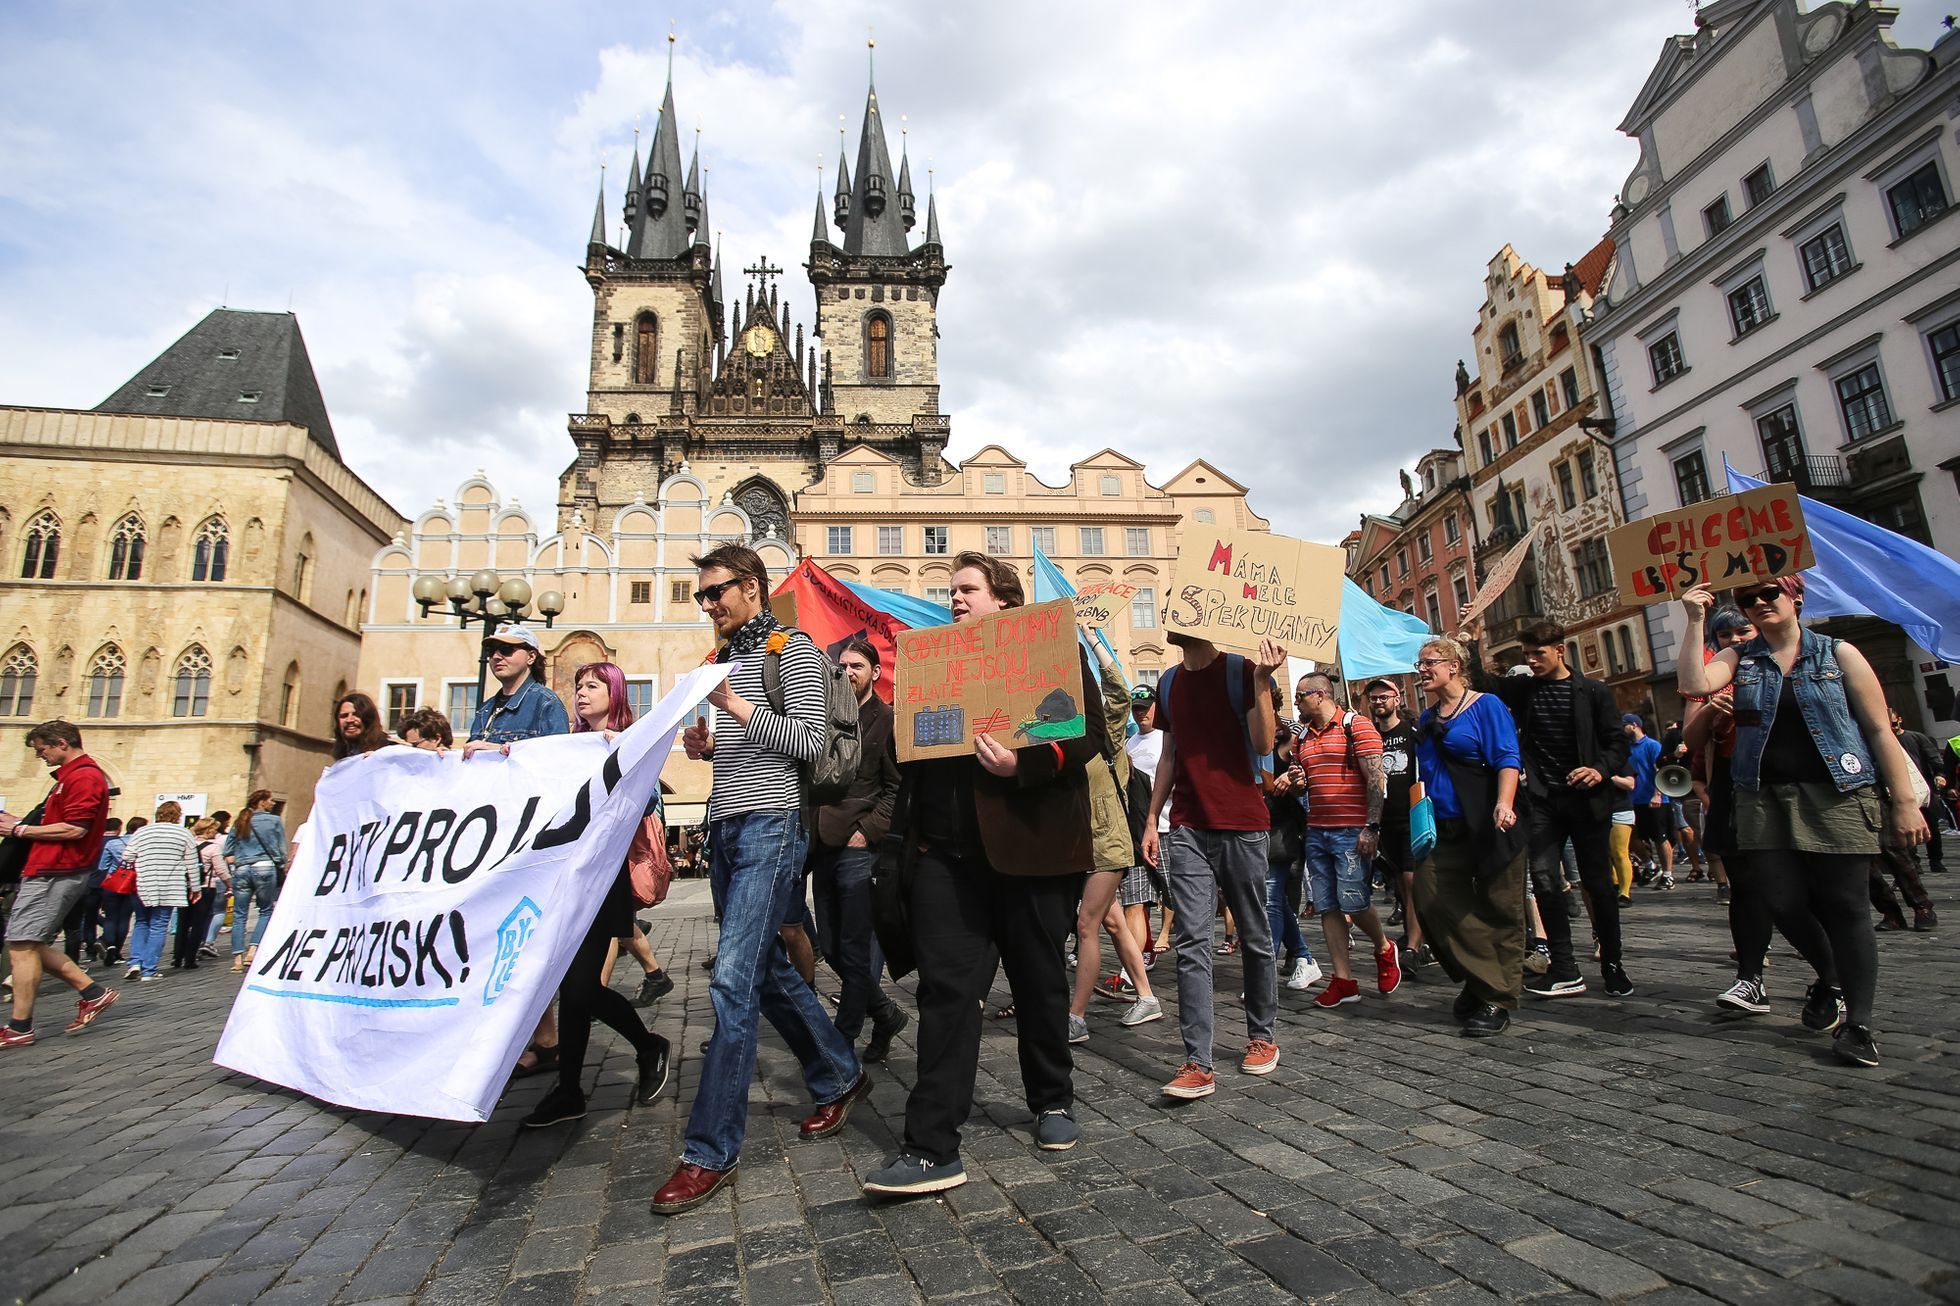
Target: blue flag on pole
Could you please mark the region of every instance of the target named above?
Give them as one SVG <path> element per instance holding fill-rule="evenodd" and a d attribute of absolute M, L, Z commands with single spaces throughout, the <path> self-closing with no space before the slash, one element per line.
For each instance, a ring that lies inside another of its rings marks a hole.
<path fill-rule="evenodd" d="M 1076 592 L 1075 587 L 1037 545 L 1034 551 L 1034 584 L 1033 601 L 1039 603 L 1064 598 L 1073 598 Z M 1132 682 L 1104 631 L 1096 630 L 1095 638 L 1110 654 L 1126 688 L 1132 686 Z M 1078 638 L 1082 648 L 1094 658 L 1095 650 L 1078 626 Z"/>
<path fill-rule="evenodd" d="M 871 607 L 896 619 L 908 628 L 924 628 L 948 624 L 953 620 L 950 610 L 930 601 L 861 584 L 839 578 L 855 596 Z"/>
<path fill-rule="evenodd" d="M 1960 661 L 1960 564 L 1923 544 L 1802 495 L 1800 502 L 1816 562 L 1805 574 L 1804 618 L 1868 614 L 1899 625 L 1919 646 L 1949 661 Z M 1767 484 L 1729 467 L 1724 459 L 1730 493 L 1756 488 Z"/>
<path fill-rule="evenodd" d="M 1411 673 L 1422 644 L 1434 636 L 1422 618 L 1381 605 L 1352 580 L 1344 577 L 1342 605 L 1338 635 L 1338 655 L 1344 676 L 1348 681 Z"/>

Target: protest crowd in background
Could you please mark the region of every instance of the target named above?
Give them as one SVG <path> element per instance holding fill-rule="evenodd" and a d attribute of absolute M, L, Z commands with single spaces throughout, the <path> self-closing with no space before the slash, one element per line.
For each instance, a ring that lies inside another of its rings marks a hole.
<path fill-rule="evenodd" d="M 938 740 L 936 719 L 884 700 L 916 646 L 851 636 L 826 649 L 771 614 L 768 572 L 754 551 L 731 543 L 699 557 L 696 601 L 714 624 L 720 679 L 678 743 L 714 768 L 704 830 L 665 833 L 656 795 L 636 850 L 620 868 L 511 1074 L 554 1074 L 557 1085 L 522 1123 L 545 1128 L 585 1116 L 584 1063 L 594 1019 L 633 1045 L 640 1105 L 659 1097 L 673 1068 L 655 1003 L 675 986 L 646 941 L 636 858 L 707 874 L 720 933 L 708 983 L 715 1024 L 673 1169 L 651 1204 L 662 1215 L 696 1207 L 737 1176 L 764 1017 L 797 1059 L 811 1104 L 799 1135 L 819 1139 L 843 1130 L 901 1031 L 913 1026 L 916 1067 L 894 1156 L 862 1178 L 873 1195 L 931 1193 L 961 1185 L 983 1029 L 997 1022 L 1014 1033 L 1033 1140 L 1042 1151 L 1074 1148 L 1073 1049 L 1163 1020 L 1173 998 L 1181 1052 L 1162 1067 L 1165 1097 L 1200 1100 L 1281 1065 L 1283 1005 L 1360 1021 L 1409 982 L 1455 986 L 1454 1020 L 1468 1038 L 1499 1036 L 1532 1002 L 1638 995 L 1625 955 L 1645 896 L 1699 892 L 1733 944 L 1734 976 L 1710 977 L 1709 1002 L 1738 1018 L 1789 1005 L 1851 1065 L 1877 1065 L 1875 929 L 1931 929 L 1937 918 L 1920 872 L 1941 872 L 1960 764 L 1951 748 L 1904 729 L 1856 647 L 1803 628 L 1801 575 L 1679 595 L 1690 623 L 1677 674 L 1690 708 L 1678 723 L 1619 712 L 1607 687 L 1567 666 L 1565 632 L 1549 621 L 1526 629 L 1522 666 L 1492 679 L 1459 639 L 1422 639 L 1412 674 L 1347 683 L 1324 664 L 1287 685 L 1288 648 L 1264 638 L 1242 653 L 1173 629 L 1177 660 L 1151 688 L 1068 618 L 1052 639 L 1058 687 L 1018 729 Z M 78 995 L 70 1035 L 100 1019 L 127 986 L 217 962 L 252 969 L 295 851 L 269 791 L 242 794 L 238 810 L 187 819 L 177 802 L 112 818 L 109 784 L 72 724 L 52 721 L 27 734 L 55 784 L 37 811 L 0 819 L 12 889 L 6 930 L 12 1009 L 0 1048 L 47 1040 L 34 1008 L 64 984 Z M 334 704 L 337 767 L 398 743 L 472 759 L 570 732 L 616 736 L 632 724 L 622 669 L 600 662 L 578 671 L 572 710 L 542 682 L 537 636 L 519 624 L 488 637 L 488 666 L 497 683 L 460 740 L 441 713 L 418 710 L 391 739 L 371 698 L 351 692 Z M 979 627 L 1043 613 L 1010 563 L 972 552 L 952 559 L 953 625 Z M 1777 931 L 1798 953 L 1770 991 L 1764 961 Z M 610 985 L 621 952 L 640 966 L 626 997 Z M 1010 1000 L 988 1005 L 1003 970 Z M 913 996 L 887 982 L 917 974 Z"/>

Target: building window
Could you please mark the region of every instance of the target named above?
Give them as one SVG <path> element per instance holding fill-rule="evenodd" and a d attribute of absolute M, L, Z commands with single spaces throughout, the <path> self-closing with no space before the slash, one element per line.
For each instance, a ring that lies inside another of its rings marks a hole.
<path fill-rule="evenodd" d="M 1382 591 L 1385 595 L 1391 586 L 1390 571 L 1387 563 L 1383 562 L 1380 566 L 1379 578 Z"/>
<path fill-rule="evenodd" d="M 1501 419 L 1504 436 L 1504 446 L 1507 451 L 1517 448 L 1519 436 L 1516 420 L 1512 413 L 1504 413 Z"/>
<path fill-rule="evenodd" d="M 676 605 L 685 605 L 692 603 L 692 583 L 685 579 L 677 579 L 670 582 L 670 603 Z"/>
<path fill-rule="evenodd" d="M 1670 332 L 1647 347 L 1656 387 L 1663 385 L 1685 372 L 1686 368 L 1677 332 Z"/>
<path fill-rule="evenodd" d="M 1878 364 L 1874 361 L 1834 380 L 1836 390 L 1848 438 L 1853 441 L 1866 438 L 1891 426 L 1893 419 Z"/>
<path fill-rule="evenodd" d="M 1960 400 L 1960 320 L 1932 332 L 1927 337 L 1941 403 Z"/>
<path fill-rule="evenodd" d="M 1930 161 L 1885 191 L 1897 237 L 1903 238 L 1915 232 L 1943 213 L 1948 206 L 1948 199 L 1936 162 Z"/>
<path fill-rule="evenodd" d="M 1105 555 L 1103 527 L 1081 527 L 1079 533 L 1080 555 L 1087 557 L 1099 557 Z"/>
<path fill-rule="evenodd" d="M 97 653 L 90 666 L 88 677 L 88 695 L 86 713 L 89 718 L 108 719 L 119 717 L 126 670 L 126 660 L 120 649 L 109 644 Z"/>
<path fill-rule="evenodd" d="M 924 554 L 929 555 L 946 555 L 949 550 L 949 528 L 945 526 L 924 526 Z"/>
<path fill-rule="evenodd" d="M 1136 672 L 1137 681 L 1141 684 L 1155 690 L 1160 683 L 1161 669 L 1152 668 L 1148 669 L 1139 668 Z"/>
<path fill-rule="evenodd" d="M 1508 369 L 1522 362 L 1523 357 L 1519 331 L 1515 322 L 1507 322 L 1499 331 L 1499 349 L 1502 368 Z"/>
<path fill-rule="evenodd" d="M 1576 367 L 1568 367 L 1561 373 L 1560 381 L 1565 407 L 1569 409 L 1577 406 L 1580 401 L 1580 390 Z"/>
<path fill-rule="evenodd" d="M 262 395 L 262 391 L 242 391 L 238 397 L 238 402 L 255 404 L 259 402 Z"/>
<path fill-rule="evenodd" d="M 1407 548 L 1404 546 L 1397 549 L 1397 576 L 1405 578 L 1409 573 L 1409 565 Z"/>
<path fill-rule="evenodd" d="M 109 579 L 134 581 L 141 578 L 146 541 L 145 528 L 140 518 L 133 513 L 127 515 L 117 523 L 112 533 Z"/>
<path fill-rule="evenodd" d="M 1206 508 L 1200 508 L 1194 512 L 1194 521 L 1201 524 L 1213 524 L 1216 520 L 1212 509 Z"/>
<path fill-rule="evenodd" d="M 865 322 L 865 375 L 871 379 L 888 379 L 892 378 L 891 319 L 884 312 L 874 312 L 867 315 Z"/>
<path fill-rule="evenodd" d="M 1032 532 L 1034 547 L 1045 556 L 1054 556 L 1057 551 L 1057 528 L 1053 526 L 1037 526 L 1032 528 Z"/>
<path fill-rule="evenodd" d="M 826 552 L 832 556 L 848 556 L 853 552 L 852 543 L 852 529 L 849 525 L 843 526 L 832 525 L 826 527 Z"/>
<path fill-rule="evenodd" d="M 983 493 L 990 495 L 1005 495 L 1005 473 L 986 473 L 983 477 Z"/>
<path fill-rule="evenodd" d="M 1754 208 L 1770 197 L 1776 187 L 1769 163 L 1765 162 L 1747 175 L 1742 181 L 1742 185 L 1747 207 Z"/>
<path fill-rule="evenodd" d="M 478 686 L 473 683 L 450 683 L 447 688 L 447 714 L 453 731 L 459 734 L 467 733 L 478 706 Z"/>
<path fill-rule="evenodd" d="M 1588 450 L 1580 453 L 1576 457 L 1583 500 L 1590 500 L 1598 495 L 1599 490 L 1595 472 L 1595 466 L 1592 452 Z"/>
<path fill-rule="evenodd" d="M 1555 470 L 1561 506 L 1563 511 L 1571 511 L 1578 502 L 1572 465 L 1569 460 L 1560 462 Z"/>
<path fill-rule="evenodd" d="M 44 510 L 31 520 L 24 534 L 24 543 L 20 576 L 25 579 L 51 579 L 55 574 L 60 545 L 60 522 L 52 510 Z"/>
<path fill-rule="evenodd" d="M 1764 278 L 1758 273 L 1726 295 L 1733 329 L 1736 337 L 1744 336 L 1761 326 L 1773 316 Z"/>
<path fill-rule="evenodd" d="M 1151 554 L 1150 528 L 1133 528 L 1125 528 L 1125 554 L 1134 557 L 1145 557 Z"/>
<path fill-rule="evenodd" d="M 1673 459 L 1672 465 L 1680 504 L 1686 506 L 1710 497 L 1711 492 L 1709 486 L 1705 459 L 1702 451 L 1697 449 Z"/>
<path fill-rule="evenodd" d="M 1456 576 L 1453 581 L 1453 589 L 1457 610 L 1460 613 L 1469 606 L 1470 596 L 1467 578 L 1463 576 Z"/>
<path fill-rule="evenodd" d="M 1799 249 L 1808 290 L 1814 291 L 1850 272 L 1854 268 L 1852 256 L 1841 224 L 1835 223 L 1803 243 Z"/>
<path fill-rule="evenodd" d="M 1525 492 L 1521 485 L 1513 488 L 1513 514 L 1515 524 L 1520 533 L 1527 532 L 1529 524 L 1526 511 L 1527 500 Z M 1531 605 L 1535 610 L 1535 604 Z"/>
<path fill-rule="evenodd" d="M 1930 546 L 1932 542 L 1926 524 L 1923 512 L 1916 492 L 1909 489 L 1904 495 L 1890 501 L 1873 505 L 1868 510 L 1868 519 L 1877 525 Z"/>
<path fill-rule="evenodd" d="M 947 586 L 925 586 L 924 591 L 925 600 L 943 607 L 950 607 L 951 589 Z"/>
<path fill-rule="evenodd" d="M 1418 556 L 1420 561 L 1425 564 L 1432 561 L 1433 555 L 1432 534 L 1426 529 L 1417 539 Z"/>
<path fill-rule="evenodd" d="M 645 718 L 650 712 L 655 700 L 655 681 L 651 678 L 629 678 L 626 682 L 628 704 L 636 721 Z"/>
<path fill-rule="evenodd" d="M 1604 655 L 1608 676 L 1616 676 L 1623 673 L 1614 641 L 1614 632 L 1609 629 L 1601 632 L 1600 645 Z"/>
<path fill-rule="evenodd" d="M 1494 460 L 1490 429 L 1487 428 L 1477 433 L 1480 457 L 1480 466 L 1487 465 Z"/>
<path fill-rule="evenodd" d="M 1130 623 L 1133 629 L 1145 629 L 1154 628 L 1158 625 L 1157 607 L 1153 587 L 1139 587 L 1130 603 Z"/>
<path fill-rule="evenodd" d="M 298 711 L 300 688 L 299 668 L 297 662 L 289 663 L 282 681 L 279 720 L 282 725 L 288 728 L 295 728 L 298 723 Z"/>
<path fill-rule="evenodd" d="M 852 481 L 852 492 L 859 494 L 869 494 L 875 492 L 875 478 L 873 473 L 868 471 L 853 472 Z"/>
<path fill-rule="evenodd" d="M 877 541 L 878 553 L 883 556 L 895 556 L 903 553 L 903 527 L 895 525 L 879 525 L 877 529 Z"/>
<path fill-rule="evenodd" d="M 1764 478 L 1772 483 L 1796 480 L 1807 470 L 1794 405 L 1790 403 L 1758 419 L 1756 425 L 1764 457 Z"/>
<path fill-rule="evenodd" d="M 634 605 L 651 605 L 651 581 L 631 581 L 629 585 L 629 602 Z"/>
<path fill-rule="evenodd" d="M 1639 662 L 1635 654 L 1631 628 L 1625 624 L 1617 628 L 1624 668 L 1629 672 L 1638 671 Z"/>
<path fill-rule="evenodd" d="M 304 537 L 296 554 L 292 590 L 293 595 L 304 603 L 310 600 L 310 584 L 314 547 L 313 537 L 309 531 Z"/>
<path fill-rule="evenodd" d="M 1540 429 L 1550 424 L 1551 418 L 1550 408 L 1546 394 L 1542 391 L 1534 391 L 1530 397 L 1534 427 Z"/>
<path fill-rule="evenodd" d="M 1732 217 L 1726 192 L 1706 208 L 1702 212 L 1707 235 L 1712 238 L 1724 230 L 1732 223 Z"/>
<path fill-rule="evenodd" d="M 211 517 L 199 527 L 194 541 L 191 579 L 196 582 L 223 582 L 228 570 L 229 533 L 227 523 L 220 517 Z"/>
<path fill-rule="evenodd" d="M 613 323 L 612 328 L 612 363 L 617 364 L 623 362 L 624 346 L 624 323 Z"/>
<path fill-rule="evenodd" d="M 1424 601 L 1427 619 L 1430 628 L 1433 633 L 1440 633 L 1443 629 L 1440 602 L 1437 592 L 1432 590 L 1425 594 Z"/>
<path fill-rule="evenodd" d="M 656 316 L 651 312 L 643 312 L 637 317 L 635 330 L 634 383 L 640 385 L 651 385 L 656 384 L 658 347 L 658 328 Z"/>
<path fill-rule="evenodd" d="M 1122 490 L 1121 480 L 1120 476 L 1113 474 L 1105 474 L 1099 477 L 1099 494 L 1104 497 L 1120 497 Z"/>
<path fill-rule="evenodd" d="M 1457 516 L 1453 513 L 1443 517 L 1443 525 L 1446 545 L 1453 546 L 1460 542 L 1461 530 Z"/>
<path fill-rule="evenodd" d="M 1012 526 L 1001 525 L 985 527 L 986 550 L 990 556 L 1002 556 L 1012 553 Z"/>
<path fill-rule="evenodd" d="M 212 661 L 207 651 L 200 645 L 193 645 L 180 657 L 175 670 L 172 715 L 178 718 L 207 716 L 212 666 Z"/>
<path fill-rule="evenodd" d="M 32 715 L 34 695 L 38 676 L 38 664 L 33 651 L 23 644 L 16 644 L 0 663 L 0 716 L 25 717 Z"/>
<path fill-rule="evenodd" d="M 1612 588 L 1611 568 L 1603 537 L 1594 537 L 1571 551 L 1572 562 L 1581 597 L 1587 599 L 1593 598 Z"/>
<path fill-rule="evenodd" d="M 389 734 L 398 736 L 401 732 L 403 719 L 419 707 L 419 682 L 386 683 L 385 725 Z"/>

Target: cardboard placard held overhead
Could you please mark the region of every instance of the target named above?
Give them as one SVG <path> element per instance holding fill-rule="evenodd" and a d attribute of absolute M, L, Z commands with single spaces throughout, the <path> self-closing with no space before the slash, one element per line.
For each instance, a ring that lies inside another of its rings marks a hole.
<path fill-rule="evenodd" d="M 768 601 L 769 610 L 776 620 L 785 626 L 797 627 L 799 611 L 798 595 L 793 592 L 778 592 L 770 595 Z"/>
<path fill-rule="evenodd" d="M 1086 731 L 1079 647 L 1072 601 L 1060 599 L 948 625 L 898 632 L 895 735 L 899 761 L 972 755 L 975 735 L 987 734 L 1008 748 L 1081 737 Z"/>
<path fill-rule="evenodd" d="M 1077 619 L 1095 629 L 1106 629 L 1114 623 L 1117 613 L 1135 597 L 1139 587 L 1119 582 L 1097 582 L 1079 587 L 1073 597 Z"/>
<path fill-rule="evenodd" d="M 1167 627 L 1243 653 L 1257 653 L 1261 639 L 1272 638 L 1292 656 L 1333 663 L 1346 557 L 1344 550 L 1265 532 L 1242 531 L 1187 521 L 1183 527 L 1166 616 Z"/>
<path fill-rule="evenodd" d="M 1782 483 L 1731 495 L 1718 496 L 1618 527 L 1606 537 L 1616 584 L 1623 604 L 1648 605 L 1670 601 L 1698 585 L 1708 585 L 1718 592 L 1799 572 L 1815 564 L 1796 486 Z"/>

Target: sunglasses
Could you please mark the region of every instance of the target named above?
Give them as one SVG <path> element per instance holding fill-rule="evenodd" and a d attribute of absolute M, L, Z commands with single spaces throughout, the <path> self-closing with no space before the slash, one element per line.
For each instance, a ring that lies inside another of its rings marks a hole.
<path fill-rule="evenodd" d="M 723 593 L 731 588 L 740 586 L 744 578 L 735 578 L 728 581 L 708 586 L 694 592 L 693 597 L 698 606 L 704 607 L 712 603 L 720 603 Z"/>
<path fill-rule="evenodd" d="M 1453 663 L 1456 659 L 1438 658 L 1418 659 L 1415 665 L 1420 669 L 1428 669 L 1434 667 Z"/>
<path fill-rule="evenodd" d="M 1302 701 L 1325 695 L 1328 691 L 1316 689 L 1297 692 L 1295 696 L 1296 701 Z"/>
<path fill-rule="evenodd" d="M 1735 597 L 1738 607 L 1746 608 L 1759 604 L 1773 605 L 1785 593 L 1781 587 L 1772 585 L 1752 591 L 1737 591 Z"/>

